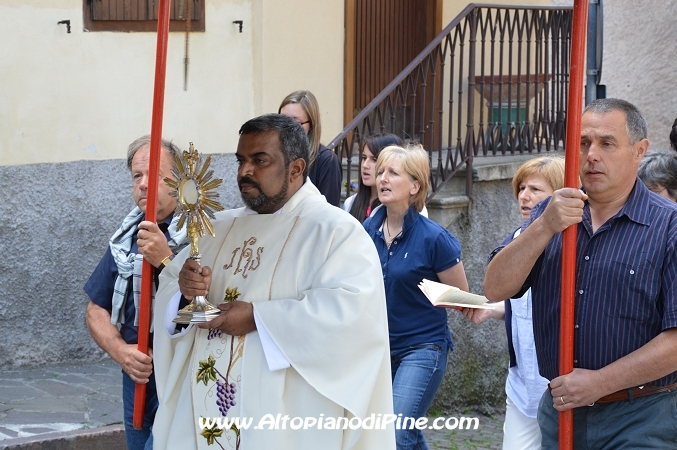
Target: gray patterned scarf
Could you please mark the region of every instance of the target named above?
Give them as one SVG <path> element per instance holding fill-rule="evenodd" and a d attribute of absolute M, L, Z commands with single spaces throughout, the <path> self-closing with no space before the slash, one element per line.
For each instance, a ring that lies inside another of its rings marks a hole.
<path fill-rule="evenodd" d="M 138 327 L 140 298 L 141 276 L 143 258 L 141 254 L 130 253 L 132 245 L 132 238 L 137 229 L 138 224 L 144 219 L 145 214 L 136 206 L 123 221 L 121 227 L 111 238 L 109 242 L 110 250 L 118 269 L 118 274 L 115 283 L 112 301 L 111 322 L 116 325 L 124 323 L 124 309 L 129 280 L 131 276 L 134 301 L 136 310 L 134 324 Z M 176 255 L 186 244 L 186 227 L 177 232 L 176 225 L 180 217 L 175 215 L 170 224 L 168 230 L 170 238 L 168 242 L 170 248 Z M 153 299 L 155 292 L 155 286 L 153 282 Z M 151 315 L 151 333 L 153 320 Z"/>

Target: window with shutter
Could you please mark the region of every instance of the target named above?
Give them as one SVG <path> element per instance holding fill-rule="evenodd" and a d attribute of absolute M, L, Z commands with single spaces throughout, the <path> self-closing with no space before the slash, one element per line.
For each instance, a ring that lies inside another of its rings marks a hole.
<path fill-rule="evenodd" d="M 133 32 L 156 31 L 159 0 L 83 0 L 84 28 L 88 31 L 116 31 Z M 186 31 L 186 16 L 190 6 L 191 31 L 205 31 L 205 17 L 204 4 L 206 0 L 171 0 L 170 31 Z"/>

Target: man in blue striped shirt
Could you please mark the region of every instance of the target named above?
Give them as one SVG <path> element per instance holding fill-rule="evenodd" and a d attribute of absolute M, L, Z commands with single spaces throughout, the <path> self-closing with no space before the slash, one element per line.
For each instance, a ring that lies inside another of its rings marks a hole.
<path fill-rule="evenodd" d="M 538 417 L 543 435 L 543 449 L 558 448 L 558 412 L 574 408 L 574 449 L 648 448 L 677 448 L 677 282 L 677 204 L 650 192 L 637 177 L 638 164 L 649 147 L 645 120 L 634 105 L 619 99 L 594 100 L 585 110 L 581 122 L 580 176 L 584 189 L 563 188 L 537 206 L 518 237 L 506 246 L 497 248 L 487 269 L 484 285 L 485 295 L 495 301 L 517 296 L 531 286 L 533 297 L 533 319 L 536 348 L 541 375 L 551 380 L 550 391 L 545 392 L 539 407 Z M 573 373 L 558 376 L 562 231 L 570 225 L 577 225 L 577 257 Z"/>

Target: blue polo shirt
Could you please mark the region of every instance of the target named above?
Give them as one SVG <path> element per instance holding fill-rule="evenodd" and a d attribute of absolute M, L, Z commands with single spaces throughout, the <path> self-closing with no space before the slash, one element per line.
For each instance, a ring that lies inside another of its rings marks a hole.
<path fill-rule="evenodd" d="M 364 227 L 374 242 L 379 255 L 384 279 L 387 307 L 391 350 L 395 351 L 419 344 L 433 343 L 445 348 L 453 349 L 453 345 L 447 321 L 446 309 L 434 307 L 419 289 L 418 284 L 425 278 L 435 281 L 439 281 L 437 274 L 461 262 L 461 247 L 457 239 L 441 226 L 416 212 L 412 206 L 404 216 L 402 234 L 393 241 L 389 250 L 386 244 L 384 235 L 381 229 L 387 211 L 385 207 L 381 207 L 369 218 L 364 222 Z"/>
<path fill-rule="evenodd" d="M 574 367 L 595 370 L 602 368 L 643 346 L 663 331 L 677 326 L 677 203 L 650 192 L 638 178 L 623 208 L 593 233 L 589 206 L 586 201 L 582 221 L 578 224 L 576 265 L 574 349 Z M 532 269 L 524 288 L 532 287 L 534 336 L 540 372 L 543 377 L 553 379 L 559 375 L 560 296 L 562 234 L 558 233 L 553 237 Z M 523 226 L 523 230 L 541 214 L 550 200 L 545 200 L 535 208 L 530 219 Z M 652 383 L 661 386 L 677 382 L 677 371 Z"/>
<path fill-rule="evenodd" d="M 110 246 L 108 246 L 102 258 L 83 288 L 92 302 L 109 311 L 112 311 L 112 301 L 115 283 L 118 273 L 118 269 L 110 250 Z M 124 341 L 129 344 L 138 344 L 138 327 L 134 326 L 135 312 L 136 314 L 132 289 L 132 282 L 129 280 L 125 303 L 123 307 L 124 323 L 120 325 L 120 334 Z M 158 225 L 164 233 L 166 238 L 171 239 L 167 230 L 172 219 L 172 215 L 163 223 Z M 137 237 L 138 227 L 133 235 L 130 253 L 138 253 Z M 153 269 L 155 286 L 157 287 L 160 270 Z M 148 346 L 152 347 L 153 339 L 151 334 Z"/>

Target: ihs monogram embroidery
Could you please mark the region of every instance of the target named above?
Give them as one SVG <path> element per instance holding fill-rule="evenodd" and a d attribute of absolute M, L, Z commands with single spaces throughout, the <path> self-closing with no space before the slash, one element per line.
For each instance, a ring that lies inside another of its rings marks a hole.
<path fill-rule="evenodd" d="M 234 276 L 242 271 L 243 278 L 247 278 L 247 270 L 255 271 L 260 265 L 260 256 L 264 249 L 264 247 L 258 247 L 256 250 L 256 257 L 254 260 L 254 253 L 251 247 L 257 242 L 256 237 L 252 237 L 244 241 L 243 247 L 238 247 L 233 250 L 231 260 L 229 264 L 224 265 L 224 270 L 228 270 L 229 268 L 233 267 L 234 261 L 238 253 L 241 253 L 236 267 L 233 273 Z M 242 266 L 243 259 L 247 262 Z"/>

